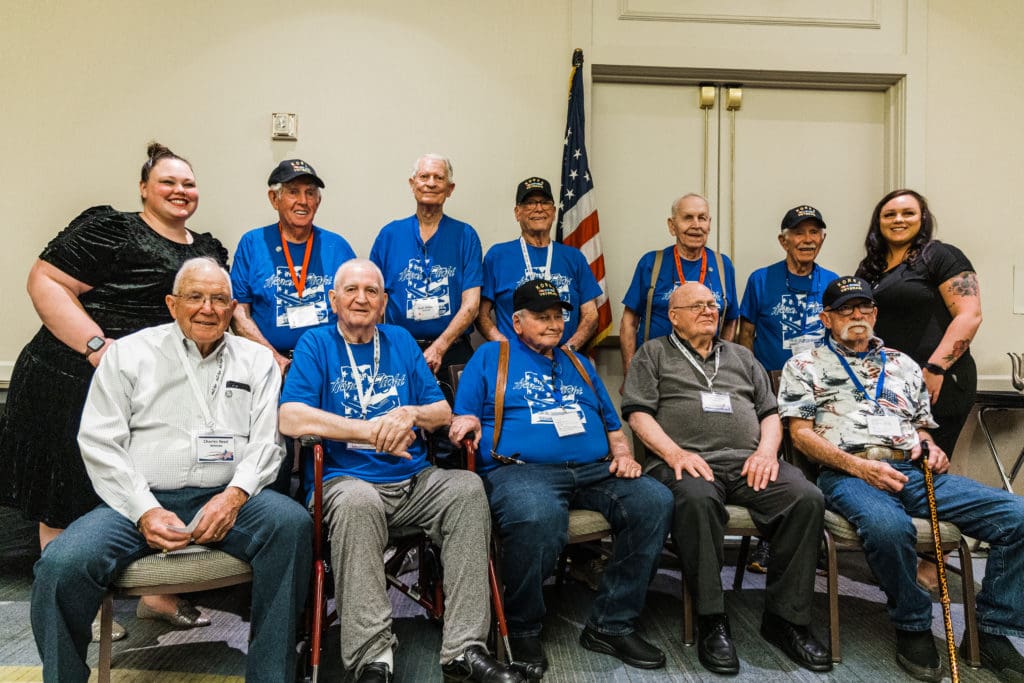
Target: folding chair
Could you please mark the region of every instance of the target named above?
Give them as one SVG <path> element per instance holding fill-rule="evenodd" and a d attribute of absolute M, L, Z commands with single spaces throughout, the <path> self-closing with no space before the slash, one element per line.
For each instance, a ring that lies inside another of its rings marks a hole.
<path fill-rule="evenodd" d="M 202 591 L 251 582 L 252 572 L 250 565 L 220 550 L 204 549 L 193 552 L 163 556 L 158 554 L 149 555 L 132 563 L 121 573 L 103 599 L 100 615 L 101 623 L 98 666 L 98 682 L 109 683 L 111 675 L 113 605 L 114 597 L 174 594 Z"/>

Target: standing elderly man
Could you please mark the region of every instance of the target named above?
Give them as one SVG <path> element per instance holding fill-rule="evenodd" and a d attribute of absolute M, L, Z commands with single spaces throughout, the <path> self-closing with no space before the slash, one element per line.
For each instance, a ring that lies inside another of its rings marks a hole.
<path fill-rule="evenodd" d="M 955 523 L 966 535 L 990 543 L 986 575 L 977 598 L 978 629 L 982 664 L 1004 681 L 1024 681 L 1024 659 L 1006 636 L 1024 637 L 1024 498 L 946 473 L 949 459 L 927 431 L 936 426 L 920 367 L 907 355 L 885 346 L 873 332 L 878 310 L 869 284 L 858 277 L 841 277 L 825 289 L 821 319 L 828 332 L 825 344 L 790 358 L 783 371 L 779 395 L 780 414 L 787 418 L 795 447 L 823 466 L 817 480 L 829 506 L 847 518 L 857 529 L 863 542 L 867 561 L 887 598 L 888 613 L 896 631 L 896 660 L 915 679 L 939 682 L 944 672 L 931 634 L 932 599 L 916 581 L 917 559 L 911 517 L 929 517 L 923 465 L 934 471 L 934 494 L 939 519 Z M 930 446 L 926 463 L 921 462 L 922 444 Z"/>
<path fill-rule="evenodd" d="M 812 206 L 802 205 L 791 209 L 784 215 L 778 240 L 785 253 L 783 260 L 755 271 L 749 276 L 740 308 L 740 326 L 738 342 L 752 351 L 768 372 L 780 370 L 790 357 L 821 343 L 826 332 L 818 316 L 822 309 L 821 298 L 824 290 L 839 275 L 818 265 L 816 259 L 826 237 L 826 224 L 820 212 Z"/>
<path fill-rule="evenodd" d="M 701 195 L 691 193 L 682 196 L 673 202 L 667 223 L 669 231 L 676 243 L 659 251 L 648 252 L 639 261 L 628 289 L 622 301 L 625 307 L 620 327 L 620 337 L 623 371 L 627 376 L 634 354 L 645 341 L 668 334 L 672 328 L 668 314 L 670 296 L 677 287 L 686 282 L 698 282 L 711 290 L 722 314 L 721 339 L 731 341 L 734 335 L 738 314 L 734 268 L 728 256 L 717 253 L 706 246 L 711 224 L 711 215 L 707 200 Z"/>
<path fill-rule="evenodd" d="M 569 507 L 598 511 L 613 525 L 613 551 L 579 641 L 584 648 L 614 656 L 631 666 L 650 669 L 664 667 L 664 653 L 638 636 L 636 623 L 668 529 L 672 498 L 662 486 L 644 475 L 631 452 L 612 403 L 594 367 L 565 346 L 557 348 L 563 336 L 563 310 L 570 308 L 553 284 L 545 280 L 532 280 L 515 288 L 512 340 L 481 345 L 465 369 L 458 389 L 450 437 L 457 442 L 472 432 L 480 450 L 479 467 L 502 542 L 502 575 L 505 585 L 505 607 L 515 660 L 526 665 L 530 678 L 541 678 L 548 665 L 539 637 L 545 612 L 542 587 L 568 540 Z"/>
<path fill-rule="evenodd" d="M 719 674 L 738 674 L 739 663 L 731 637 L 720 579 L 727 503 L 746 506 L 759 530 L 772 542 L 774 556 L 767 575 L 766 602 L 760 633 L 802 667 L 815 671 L 830 671 L 831 655 L 809 630 L 817 553 L 822 531 L 824 506 L 821 493 L 798 469 L 777 458 L 782 434 L 775 401 L 766 372 L 745 347 L 718 339 L 718 303 L 710 288 L 690 281 L 672 292 L 668 313 L 673 331 L 644 345 L 635 355 L 622 398 L 622 410 L 635 434 L 659 460 L 649 473 L 670 488 L 675 498 L 673 537 L 687 581 L 693 588 L 699 620 L 698 657 L 705 668 Z"/>
<path fill-rule="evenodd" d="M 334 272 L 341 263 L 355 257 L 354 251 L 342 236 L 314 225 L 314 219 L 322 199 L 324 183 L 309 164 L 299 159 L 281 161 L 269 176 L 267 197 L 278 214 L 278 223 L 254 229 L 244 234 L 238 244 L 231 273 L 233 289 L 239 303 L 234 314 L 233 327 L 236 333 L 270 348 L 282 373 L 289 364 L 292 351 L 302 333 L 311 327 L 333 324 L 335 319 L 327 300 Z"/>
<path fill-rule="evenodd" d="M 450 364 L 466 364 L 473 351 L 469 338 L 470 328 L 478 313 L 482 280 L 482 248 L 477 234 L 471 225 L 452 218 L 444 213 L 444 204 L 455 189 L 452 163 L 447 157 L 427 153 L 417 160 L 408 181 L 416 204 L 416 213 L 404 219 L 393 221 L 382 228 L 371 249 L 370 258 L 383 271 L 388 299 L 385 321 L 405 328 L 416 339 L 431 370 L 440 380 L 446 398 L 451 404 L 453 393 L 448 383 L 447 371 Z"/>
<path fill-rule="evenodd" d="M 78 440 L 88 474 L 103 504 L 79 519 L 45 549 L 35 568 L 31 617 L 46 681 L 87 681 L 86 653 L 93 619 L 109 586 L 124 568 L 144 555 L 181 549 L 193 543 L 216 548 L 252 564 L 252 635 L 246 672 L 246 681 L 290 681 L 295 671 L 295 635 L 310 575 L 311 523 L 308 513 L 291 499 L 264 488 L 273 479 L 283 455 L 275 411 L 281 376 L 268 350 L 254 343 L 225 333 L 235 308 L 228 274 L 212 259 L 198 258 L 184 263 L 165 302 L 175 322 L 142 330 L 121 339 L 108 349 L 97 368 L 84 409 Z"/>
<path fill-rule="evenodd" d="M 784 215 L 778 240 L 785 253 L 783 260 L 755 271 L 749 276 L 740 308 L 740 325 L 737 342 L 748 348 L 768 372 L 780 371 L 790 357 L 821 343 L 825 330 L 819 318 L 822 292 L 838 275 L 816 264 L 816 258 L 826 237 L 826 224 L 820 212 L 812 206 L 802 205 L 791 209 Z M 769 544 L 762 540 L 753 554 L 748 568 L 764 574 L 768 565 Z"/>
<path fill-rule="evenodd" d="M 329 526 L 336 591 L 335 598 L 341 621 L 341 651 L 344 668 L 356 671 L 360 683 L 391 681 L 394 669 L 392 621 L 383 563 L 389 528 L 412 525 L 423 529 L 441 547 L 446 611 L 440 657 L 445 677 L 493 683 L 521 681 L 520 676 L 492 658 L 485 647 L 489 624 L 487 565 L 490 525 L 486 499 L 478 476 L 464 470 L 441 470 L 428 464 L 424 441 L 415 430 L 433 430 L 449 423 L 451 411 L 413 338 L 403 328 L 379 323 L 387 303 L 382 273 L 370 260 L 354 259 L 338 268 L 330 300 L 339 324 L 312 330 L 300 339 L 280 402 L 281 430 L 288 435 L 317 434 L 327 439 L 323 478 L 325 520 Z M 304 475 L 307 491 L 312 491 L 313 463 L 308 463 Z"/>
<path fill-rule="evenodd" d="M 577 249 L 551 240 L 551 230 L 555 216 L 555 205 L 549 181 L 538 177 L 529 177 L 517 185 L 514 214 L 520 226 L 521 235 L 518 239 L 495 245 L 489 249 L 484 259 L 484 280 L 480 310 L 477 322 L 481 334 L 489 341 L 506 341 L 516 335 L 513 323 L 513 295 L 517 288 L 528 281 L 541 278 L 554 284 L 562 300 L 571 306 L 563 312 L 564 330 L 560 342 L 575 350 L 581 349 L 594 334 L 597 324 L 596 300 L 602 293 L 585 256 Z"/>

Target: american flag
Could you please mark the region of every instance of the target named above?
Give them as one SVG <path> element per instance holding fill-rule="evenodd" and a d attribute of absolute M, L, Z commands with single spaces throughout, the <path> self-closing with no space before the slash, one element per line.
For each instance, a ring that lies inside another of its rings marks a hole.
<path fill-rule="evenodd" d="M 611 306 L 607 294 L 604 259 L 599 236 L 599 224 L 593 180 L 590 174 L 585 144 L 585 121 L 582 76 L 583 56 L 582 50 L 575 49 L 573 56 L 570 78 L 567 119 L 564 142 L 557 231 L 556 235 L 558 241 L 581 250 L 588 260 L 591 269 L 603 292 L 597 299 L 598 317 L 597 331 L 590 344 L 594 345 L 610 334 L 612 326 Z"/>

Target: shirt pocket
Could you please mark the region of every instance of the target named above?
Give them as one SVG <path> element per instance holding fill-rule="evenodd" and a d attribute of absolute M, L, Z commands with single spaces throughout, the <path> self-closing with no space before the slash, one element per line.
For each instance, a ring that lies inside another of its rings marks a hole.
<path fill-rule="evenodd" d="M 224 389 L 222 396 L 222 409 L 221 414 L 223 427 L 236 436 L 248 437 L 250 433 L 252 402 L 252 392 L 247 390 L 235 387 Z"/>

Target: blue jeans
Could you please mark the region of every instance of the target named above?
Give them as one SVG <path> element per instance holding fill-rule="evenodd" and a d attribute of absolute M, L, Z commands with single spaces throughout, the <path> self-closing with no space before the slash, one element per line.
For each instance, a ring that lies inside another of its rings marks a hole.
<path fill-rule="evenodd" d="M 909 478 L 900 493 L 883 492 L 857 477 L 823 468 L 818 480 L 828 507 L 842 514 L 856 527 L 863 542 L 868 563 L 888 599 L 888 615 L 897 628 L 909 631 L 930 630 L 932 615 L 932 599 L 916 582 L 917 559 L 914 547 L 916 535 L 909 517 L 929 518 L 923 471 L 911 463 L 886 461 Z M 951 474 L 934 476 L 935 495 L 939 520 L 953 522 L 968 536 L 988 542 L 990 546 L 986 572 L 977 600 L 979 630 L 994 634 L 1024 636 L 1024 498 Z"/>
<path fill-rule="evenodd" d="M 87 681 L 89 676 L 86 655 L 91 636 L 91 624 L 111 583 L 128 564 L 154 552 L 129 519 L 103 504 L 77 520 L 47 546 L 34 568 L 35 577 L 31 599 L 31 622 L 46 681 Z M 250 563 L 253 569 L 251 639 L 245 680 L 275 682 L 292 681 L 295 671 L 295 637 L 309 582 L 311 562 L 311 517 L 297 502 L 265 489 L 242 505 L 234 525 L 223 541 L 210 546 Z M 154 493 L 161 506 L 176 513 L 186 524 L 209 499 L 224 489 L 220 487 L 209 489 L 192 488 Z"/>
<path fill-rule="evenodd" d="M 505 592 L 505 608 L 510 634 L 519 637 L 539 635 L 545 613 L 542 584 L 554 571 L 557 561 L 568 540 L 568 516 L 570 507 L 597 511 L 609 519 L 614 535 L 612 557 L 607 566 L 587 620 L 588 626 L 604 634 L 627 635 L 635 631 L 635 622 L 644 604 L 646 591 L 657 567 L 657 561 L 667 537 L 672 511 L 672 496 L 664 486 L 647 476 L 636 479 L 620 479 L 609 473 L 609 462 L 508 465 L 489 471 L 482 476 L 502 545 L 501 563 Z"/>

